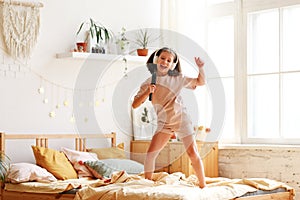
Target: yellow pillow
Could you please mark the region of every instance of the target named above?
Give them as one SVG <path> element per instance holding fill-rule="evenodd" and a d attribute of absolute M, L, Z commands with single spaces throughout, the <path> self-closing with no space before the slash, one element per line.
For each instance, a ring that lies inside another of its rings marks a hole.
<path fill-rule="evenodd" d="M 88 152 L 96 153 L 99 160 L 100 159 L 106 159 L 113 158 L 126 159 L 125 151 L 120 148 L 116 147 L 112 147 L 110 148 L 95 148 L 87 149 Z"/>
<path fill-rule="evenodd" d="M 124 143 L 121 143 L 117 145 L 117 147 L 123 150 L 124 150 Z"/>
<path fill-rule="evenodd" d="M 44 168 L 54 175 L 56 178 L 61 180 L 72 179 L 77 178 L 77 174 L 75 170 L 72 165 L 67 158 L 64 153 L 58 151 L 53 149 L 35 146 L 32 146 L 32 147 L 36 162 L 36 164 Z"/>

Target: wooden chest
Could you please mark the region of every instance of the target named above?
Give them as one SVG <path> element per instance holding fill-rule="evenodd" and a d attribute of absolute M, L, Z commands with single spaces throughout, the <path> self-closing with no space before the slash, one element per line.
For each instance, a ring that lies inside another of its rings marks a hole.
<path fill-rule="evenodd" d="M 159 172 L 164 171 L 170 173 L 179 172 L 183 172 L 187 176 L 195 173 L 192 167 L 191 162 L 188 156 L 185 152 L 185 149 L 182 142 L 169 142 L 161 152 L 156 160 L 156 171 Z M 204 142 L 197 141 L 198 150 L 203 162 L 205 170 L 205 175 L 208 177 L 218 177 L 218 143 L 216 142 L 211 143 L 207 142 L 203 143 Z M 145 158 L 147 150 L 151 142 L 147 140 L 138 140 L 136 141 L 131 141 L 131 159 L 141 163 L 144 163 Z"/>

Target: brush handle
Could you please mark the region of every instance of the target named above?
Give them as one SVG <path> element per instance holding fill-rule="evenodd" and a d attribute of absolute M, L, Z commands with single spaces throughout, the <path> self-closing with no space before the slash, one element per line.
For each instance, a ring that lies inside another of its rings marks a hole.
<path fill-rule="evenodd" d="M 149 101 L 152 101 L 152 94 L 154 93 L 150 93 L 149 96 Z"/>
<path fill-rule="evenodd" d="M 156 83 L 156 72 L 155 70 L 152 74 L 151 85 L 155 85 Z M 152 93 L 150 93 L 149 96 L 149 101 L 152 101 Z"/>

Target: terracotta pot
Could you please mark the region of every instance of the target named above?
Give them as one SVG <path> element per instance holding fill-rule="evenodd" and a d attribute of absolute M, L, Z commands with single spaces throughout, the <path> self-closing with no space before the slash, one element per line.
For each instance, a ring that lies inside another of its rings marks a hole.
<path fill-rule="evenodd" d="M 87 52 L 87 43 L 85 42 L 78 42 L 76 43 L 77 45 L 77 49 L 80 53 L 82 51 L 83 52 Z"/>
<path fill-rule="evenodd" d="M 137 54 L 140 56 L 147 56 L 148 54 L 148 49 L 137 49 Z"/>
<path fill-rule="evenodd" d="M 177 138 L 175 134 L 176 133 L 172 133 L 171 137 L 169 138 L 172 139 L 176 139 Z"/>

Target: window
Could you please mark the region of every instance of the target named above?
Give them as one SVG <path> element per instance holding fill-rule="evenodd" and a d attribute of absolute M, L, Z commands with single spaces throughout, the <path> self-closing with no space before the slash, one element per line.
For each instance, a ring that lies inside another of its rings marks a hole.
<path fill-rule="evenodd" d="M 271 139 L 276 143 L 293 142 L 287 139 L 293 139 L 294 144 L 300 137 L 297 131 L 300 127 L 299 123 L 300 119 L 296 111 L 300 111 L 300 107 L 295 99 L 300 99 L 296 92 L 300 82 L 300 63 L 296 52 L 299 52 L 299 29 L 296 22 L 300 19 L 300 6 L 290 6 L 288 7 L 279 7 L 275 9 L 258 11 L 259 12 L 251 12 L 247 14 L 248 23 L 247 24 L 248 31 L 247 56 L 247 100 L 247 136 L 243 139 L 246 141 L 265 142 Z M 261 141 L 256 139 L 261 137 Z M 256 138 L 255 141 L 250 139 Z"/>
<path fill-rule="evenodd" d="M 300 41 L 300 29 L 299 25 L 300 13 L 300 5 L 296 6 L 288 7 L 282 9 L 282 52 L 281 79 L 282 83 L 281 90 L 281 121 L 281 132 L 284 137 L 290 139 L 296 138 L 300 138 L 298 131 L 300 128 L 300 118 L 298 113 L 300 113 L 300 95 L 297 91 L 300 84 L 300 61 L 299 57 Z"/>
<path fill-rule="evenodd" d="M 300 13 L 300 0 L 285 1 L 269 0 L 255 0 L 213 1 L 207 0 L 208 13 L 215 13 L 207 18 L 207 51 L 218 69 L 220 77 L 209 77 L 210 81 L 221 79 L 224 85 L 226 97 L 226 116 L 221 141 L 225 142 L 295 144 L 300 144 L 300 136 L 297 132 L 300 128 L 300 95 L 298 89 L 300 82 L 300 61 L 299 57 L 300 41 L 300 29 L 299 25 Z"/>
<path fill-rule="evenodd" d="M 213 18 L 208 21 L 208 41 L 207 50 L 217 69 L 219 73 L 220 77 L 209 77 L 209 81 L 214 81 L 220 78 L 224 87 L 225 93 L 226 106 L 225 121 L 221 135 L 224 138 L 228 138 L 233 139 L 235 135 L 234 134 L 234 21 L 233 16 L 222 16 L 224 17 Z"/>
<path fill-rule="evenodd" d="M 257 12 L 248 14 L 248 41 L 247 45 L 248 49 L 247 62 L 247 74 L 248 78 L 247 83 L 248 99 L 247 103 L 248 107 L 247 112 L 247 120 L 248 118 L 247 127 L 248 127 L 247 134 L 249 138 L 277 138 L 280 136 L 279 131 L 279 58 L 279 14 L 277 9 L 275 10 Z"/>

